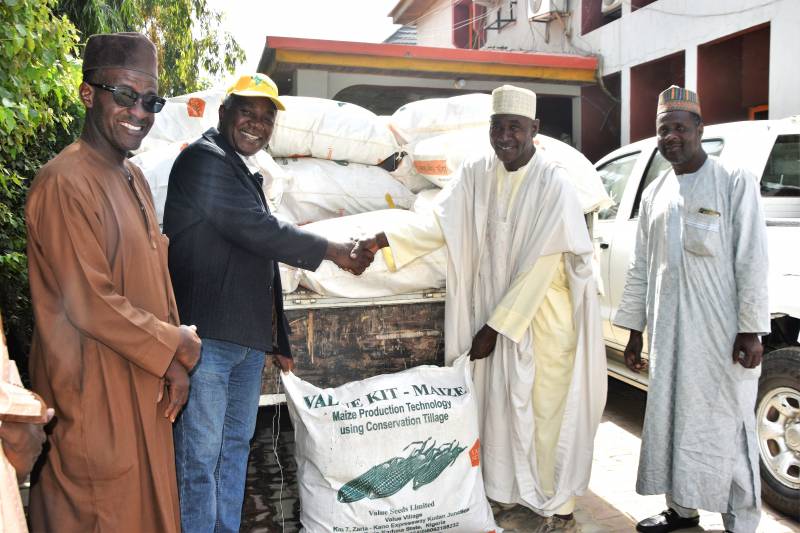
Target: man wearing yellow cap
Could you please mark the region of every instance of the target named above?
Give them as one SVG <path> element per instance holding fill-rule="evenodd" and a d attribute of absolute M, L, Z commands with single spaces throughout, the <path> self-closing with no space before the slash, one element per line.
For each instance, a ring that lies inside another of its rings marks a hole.
<path fill-rule="evenodd" d="M 647 370 L 641 359 L 642 331 L 647 325 L 650 344 L 650 379 L 637 484 L 639 494 L 666 494 L 668 510 L 639 522 L 637 530 L 644 533 L 661 533 L 698 526 L 698 508 L 722 513 L 726 531 L 753 533 L 760 520 L 759 471 L 754 412 L 762 352 L 759 336 L 771 331 L 767 297 L 767 242 L 757 178 L 742 168 L 728 168 L 704 152 L 701 142 L 703 131 L 699 102 L 696 93 L 673 85 L 660 94 L 656 122 L 658 150 L 673 167 L 655 180 L 642 194 L 634 257 L 627 276 L 625 289 L 614 323 L 631 331 L 625 354 L 626 364 L 634 371 Z"/>
<path fill-rule="evenodd" d="M 481 420 L 482 465 L 487 497 L 506 506 L 495 516 L 500 527 L 539 532 L 575 531 L 574 498 L 585 490 L 589 481 L 594 435 L 605 403 L 606 371 L 595 286 L 591 268 L 592 246 L 577 196 L 564 170 L 533 146 L 539 123 L 535 117 L 536 97 L 532 91 L 508 85 L 495 89 L 489 135 L 494 152 L 464 163 L 455 180 L 438 196 L 435 215 L 408 226 L 389 229 L 359 244 L 373 251 L 383 247 L 388 264 L 399 268 L 445 244 L 449 251 L 445 324 L 445 355 L 447 363 L 468 351 L 474 362 L 474 376 Z"/>
<path fill-rule="evenodd" d="M 204 344 L 200 362 L 192 375 L 189 401 L 175 426 L 176 463 L 181 506 L 181 522 L 184 533 L 206 532 L 238 532 L 250 441 L 254 433 L 265 353 L 270 353 L 285 370 L 292 366 L 287 323 L 283 313 L 281 284 L 277 261 L 313 271 L 326 258 L 355 273 L 360 273 L 373 259 L 366 251 L 351 257 L 353 243 L 334 243 L 274 218 L 269 211 L 253 156 L 268 144 L 278 111 L 284 109 L 274 82 L 264 74 L 244 75 L 232 86 L 219 110 L 219 129 L 212 128 L 180 154 L 171 171 L 164 218 L 164 230 L 170 239 L 169 264 L 178 308 L 183 318 L 196 325 Z"/>

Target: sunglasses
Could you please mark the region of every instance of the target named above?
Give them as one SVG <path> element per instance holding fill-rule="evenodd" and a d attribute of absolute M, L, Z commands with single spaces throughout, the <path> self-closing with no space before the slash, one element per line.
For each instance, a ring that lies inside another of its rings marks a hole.
<path fill-rule="evenodd" d="M 167 100 L 152 93 L 146 94 L 141 94 L 126 86 L 112 86 L 104 84 L 99 84 L 87 82 L 88 85 L 111 92 L 114 102 L 121 107 L 129 108 L 135 106 L 137 102 L 141 100 L 142 106 L 145 111 L 152 113 L 157 113 L 161 111 Z"/>

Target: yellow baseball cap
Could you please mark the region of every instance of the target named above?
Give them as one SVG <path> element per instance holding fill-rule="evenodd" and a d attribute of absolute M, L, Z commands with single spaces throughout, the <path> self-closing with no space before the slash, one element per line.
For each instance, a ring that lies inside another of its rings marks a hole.
<path fill-rule="evenodd" d="M 278 90 L 277 86 L 273 80 L 264 74 L 259 73 L 251 75 L 244 75 L 239 78 L 236 83 L 227 90 L 226 95 L 233 94 L 246 97 L 264 97 L 271 100 L 278 110 L 285 110 L 285 107 L 278 97 Z"/>

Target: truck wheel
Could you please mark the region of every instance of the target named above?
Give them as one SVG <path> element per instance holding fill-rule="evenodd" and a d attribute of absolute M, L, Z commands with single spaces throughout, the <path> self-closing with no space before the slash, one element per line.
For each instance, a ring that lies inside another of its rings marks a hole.
<path fill-rule="evenodd" d="M 763 360 L 756 407 L 756 420 L 760 459 L 760 474 L 762 482 L 762 499 L 780 511 L 794 518 L 800 517 L 800 347 L 789 347 L 777 350 L 766 355 Z"/>

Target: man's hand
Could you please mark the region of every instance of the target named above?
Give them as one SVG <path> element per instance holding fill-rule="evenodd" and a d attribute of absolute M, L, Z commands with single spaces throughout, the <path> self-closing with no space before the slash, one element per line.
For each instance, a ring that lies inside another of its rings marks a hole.
<path fill-rule="evenodd" d="M 164 413 L 165 418 L 168 418 L 173 423 L 188 399 L 190 383 L 189 377 L 186 368 L 178 361 L 176 356 L 171 362 L 164 376 L 166 381 L 168 391 L 169 403 Z"/>
<path fill-rule="evenodd" d="M 734 343 L 732 356 L 734 364 L 737 362 L 746 368 L 755 368 L 761 364 L 763 353 L 763 347 L 756 333 L 738 333 L 735 339 Z"/>
<path fill-rule="evenodd" d="M 173 357 L 189 372 L 195 367 L 200 357 L 202 343 L 196 332 L 196 326 L 192 325 L 191 326 L 181 325 L 179 329 L 180 333 L 180 341 Z"/>
<path fill-rule="evenodd" d="M 495 348 L 498 332 L 493 329 L 487 324 L 482 327 L 474 337 L 472 343 L 470 350 L 470 360 L 482 359 L 488 357 Z"/>
<path fill-rule="evenodd" d="M 359 238 L 356 242 L 356 245 L 351 253 L 351 254 L 358 253 L 362 250 L 367 250 L 373 254 L 373 256 L 381 249 L 389 246 L 388 240 L 384 232 L 382 232 L 371 236 Z"/>
<path fill-rule="evenodd" d="M 642 360 L 641 355 L 643 344 L 642 332 L 634 330 L 630 330 L 629 339 L 624 352 L 624 358 L 626 366 L 631 370 L 638 372 L 643 372 L 647 370 L 648 366 L 647 362 Z"/>
<path fill-rule="evenodd" d="M 284 372 L 292 372 L 295 367 L 294 363 L 292 358 L 279 354 L 273 354 L 273 364 Z"/>
<path fill-rule="evenodd" d="M 48 408 L 45 415 L 39 422 L 33 423 L 3 421 L 0 427 L 0 439 L 4 454 L 16 471 L 18 482 L 22 483 L 30 472 L 41 452 L 46 438 L 44 427 L 53 417 L 54 413 L 53 408 Z"/>
<path fill-rule="evenodd" d="M 356 241 L 350 241 L 345 243 L 329 242 L 325 258 L 332 261 L 340 268 L 356 275 L 362 274 L 367 267 L 371 264 L 374 258 L 374 254 L 366 249 L 357 249 Z"/>

